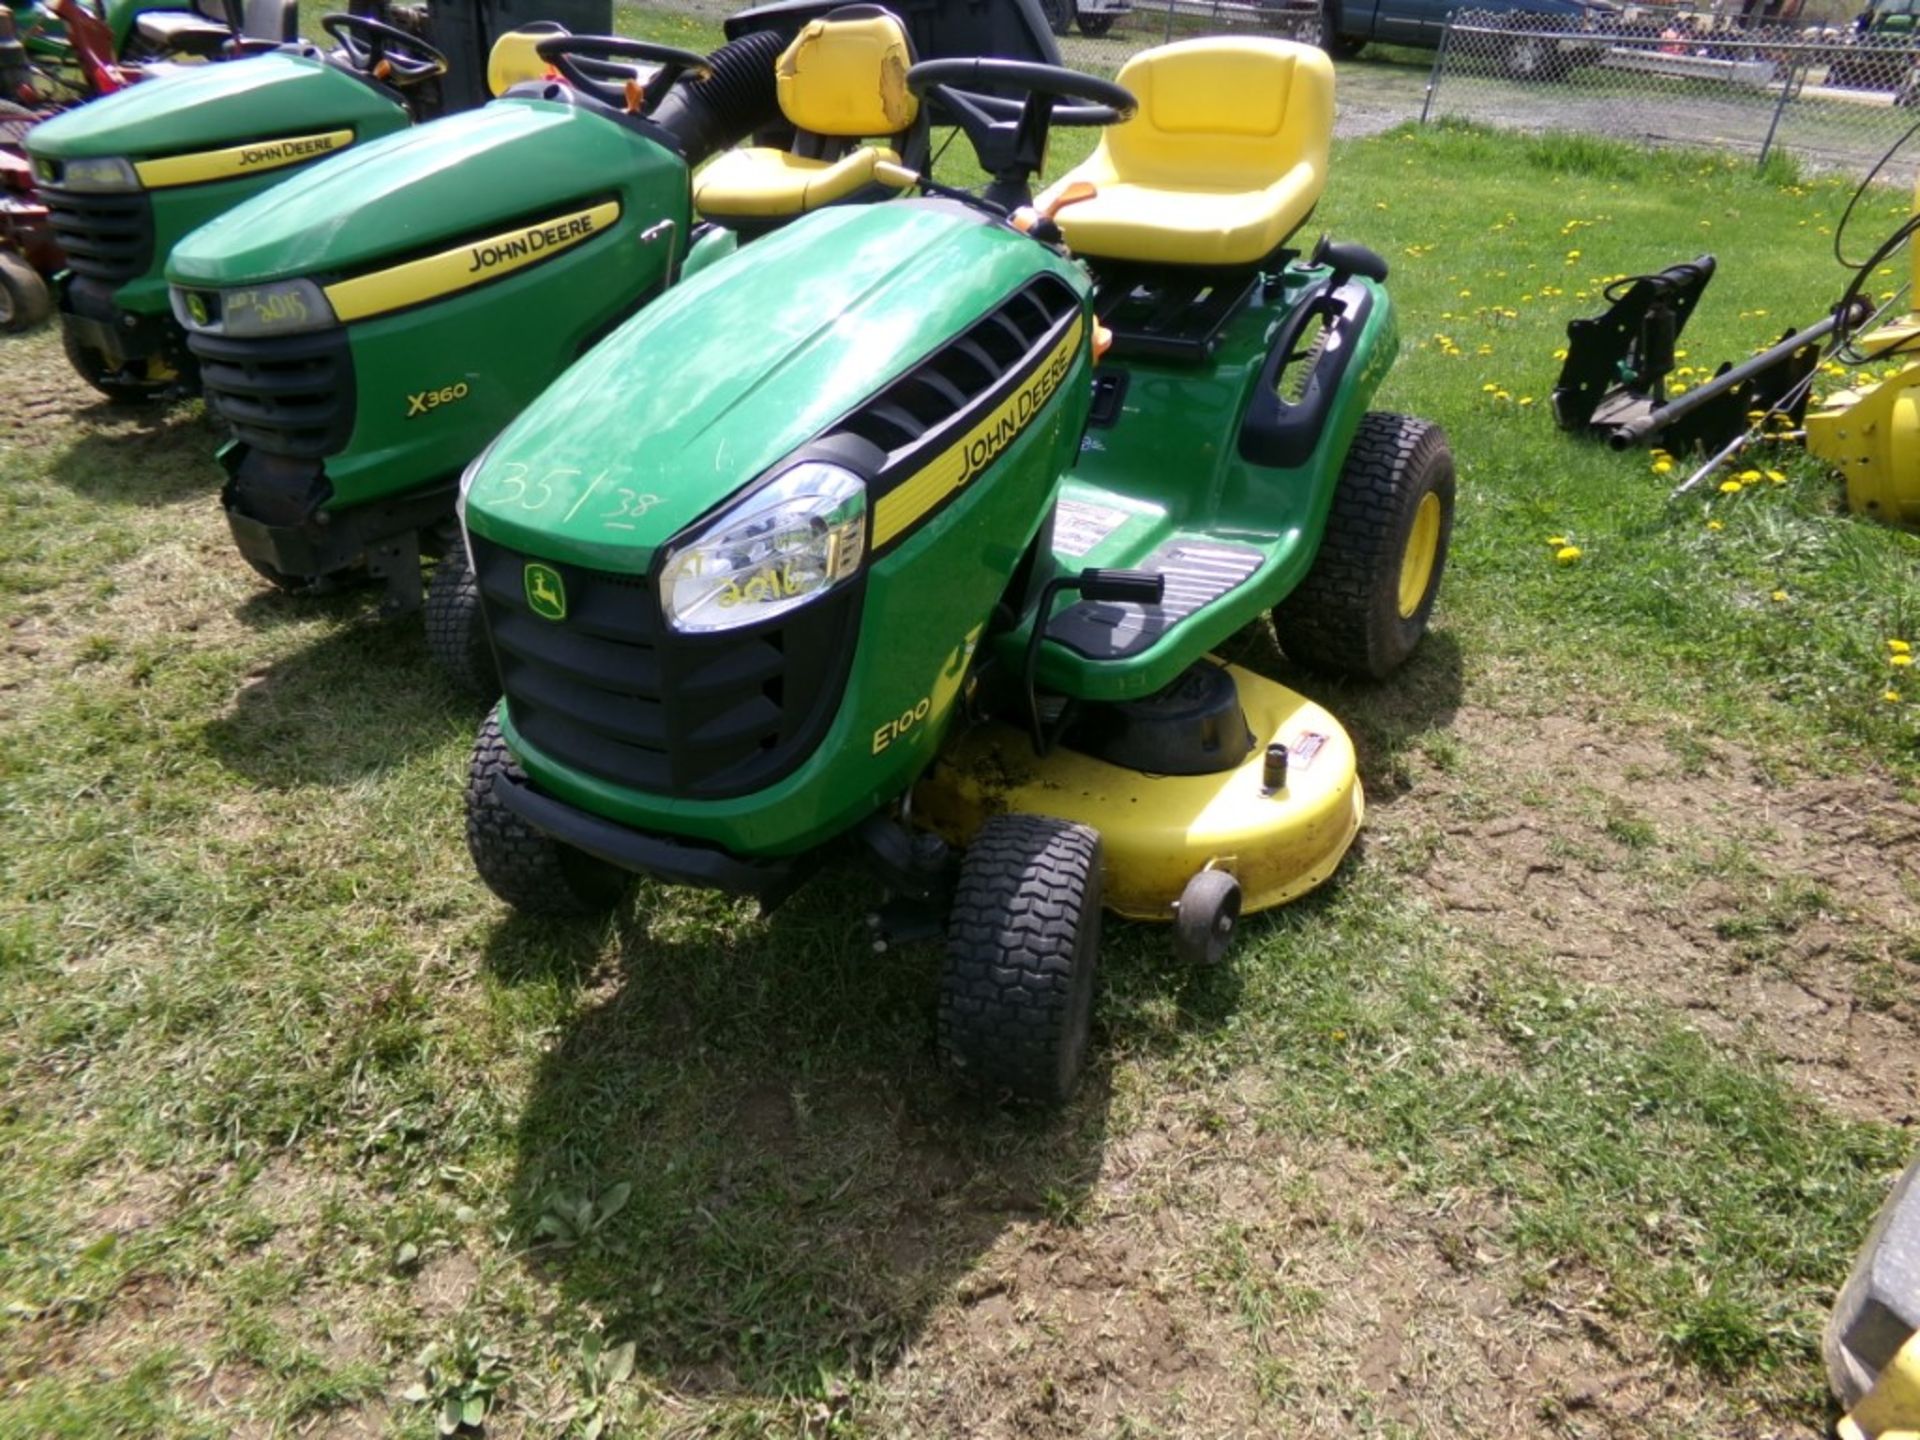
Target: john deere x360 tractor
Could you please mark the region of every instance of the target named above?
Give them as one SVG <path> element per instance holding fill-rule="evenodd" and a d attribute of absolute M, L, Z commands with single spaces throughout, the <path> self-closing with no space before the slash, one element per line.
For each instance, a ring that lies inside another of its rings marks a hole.
<path fill-rule="evenodd" d="M 1293 657 L 1333 672 L 1382 677 L 1409 656 L 1426 628 L 1447 553 L 1455 480 L 1445 435 L 1429 423 L 1368 409 L 1398 345 L 1382 259 L 1357 244 L 1288 249 L 1326 182 L 1333 107 L 1331 67 L 1320 51 L 1279 41 L 1190 41 L 1136 55 L 1114 83 L 1039 64 L 938 60 L 915 66 L 908 86 L 960 118 L 991 181 L 978 198 L 921 178 L 921 198 L 814 215 L 701 274 L 621 329 L 530 407 L 463 479 L 463 523 L 506 698 L 480 730 L 469 775 L 467 836 L 479 874 L 509 904 L 540 913 L 611 906 L 634 874 L 779 900 L 831 853 L 861 856 L 891 894 L 879 917 L 891 934 L 946 933 L 937 1038 L 952 1074 L 984 1093 L 1058 1102 L 1072 1092 L 1086 1052 L 1102 911 L 1171 923 L 1184 953 L 1218 959 L 1240 913 L 1287 902 L 1330 876 L 1363 813 L 1352 744 L 1326 709 L 1209 652 L 1269 614 Z M 1029 190 L 1052 123 L 1108 126 L 1092 159 L 1034 201 Z"/>
<path fill-rule="evenodd" d="M 69 269 L 58 293 L 65 349 L 80 376 L 114 401 L 147 401 L 194 389 L 196 368 L 170 308 L 164 269 L 174 245 L 191 231 L 285 180 L 299 169 L 422 119 L 420 95 L 437 96 L 436 80 L 448 69 L 444 56 L 425 41 L 373 17 L 336 13 L 321 21 L 335 48 L 292 44 L 228 64 L 179 68 L 41 124 L 29 132 L 28 149 Z"/>
<path fill-rule="evenodd" d="M 657 44 L 609 38 L 550 36 L 536 48 L 567 80 L 518 85 L 490 105 L 364 146 L 324 163 L 195 233 L 175 250 L 169 273 L 210 407 L 232 427 L 223 500 L 239 550 L 275 583 L 301 590 L 368 573 L 384 581 L 391 609 L 421 605 L 420 559 L 453 539 L 456 479 L 493 436 L 572 362 L 672 282 L 735 245 L 734 231 L 694 225 L 694 207 L 754 226 L 863 193 L 894 194 L 871 181 L 875 163 L 925 155 L 925 127 L 902 81 L 911 56 L 901 23 L 875 6 L 855 6 L 803 23 L 791 43 L 778 31 L 747 32 L 708 58 Z M 436 569 L 426 606 L 433 651 L 459 680 L 491 690 L 492 663 L 458 545 Z M 691 167 L 736 140 L 783 119 L 795 130 L 792 149 L 743 151 L 716 161 L 696 193 Z M 620 77 L 608 68 L 636 60 L 659 68 Z M 890 137 L 884 151 L 853 143 L 873 135 Z"/>

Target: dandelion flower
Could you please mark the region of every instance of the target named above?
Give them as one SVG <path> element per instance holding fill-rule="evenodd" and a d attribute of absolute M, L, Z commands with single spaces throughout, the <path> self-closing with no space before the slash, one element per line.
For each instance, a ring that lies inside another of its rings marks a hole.
<path fill-rule="evenodd" d="M 1906 668 L 1912 666 L 1915 658 L 1909 653 L 1895 653 L 1890 658 L 1889 663 L 1896 668 Z"/>
<path fill-rule="evenodd" d="M 1706 522 L 1706 528 L 1710 531 L 1720 531 L 1724 529 L 1723 522 L 1716 519 L 1711 519 Z"/>
<path fill-rule="evenodd" d="M 1740 472 L 1735 478 L 1743 484 L 1750 484 L 1757 483 L 1762 477 L 1760 471 L 1751 469 Z"/>
<path fill-rule="evenodd" d="M 1530 396 L 1521 396 L 1517 402 L 1518 406 L 1525 407 L 1531 406 L 1534 402 L 1534 397 Z"/>
<path fill-rule="evenodd" d="M 1741 480 L 1731 478 L 1721 482 L 1718 488 L 1721 494 L 1732 495 L 1740 493 L 1744 487 Z"/>
<path fill-rule="evenodd" d="M 1912 648 L 1909 642 L 1903 639 L 1889 638 L 1886 642 L 1889 651 L 1895 654 L 1910 654 Z"/>
<path fill-rule="evenodd" d="M 1547 537 L 1546 544 L 1557 549 L 1566 546 L 1570 543 L 1568 538 L 1563 535 L 1555 535 Z"/>
<path fill-rule="evenodd" d="M 1555 554 L 1556 561 L 1561 564 L 1572 564 L 1581 558 L 1582 552 L 1579 547 L 1571 545 L 1564 545 L 1557 550 Z"/>
<path fill-rule="evenodd" d="M 1671 459 L 1661 458 L 1652 462 L 1652 472 L 1657 475 L 1664 475 L 1670 473 L 1674 467 Z"/>
<path fill-rule="evenodd" d="M 1889 688 L 1884 691 L 1882 696 L 1883 700 L 1889 703 L 1898 703 L 1902 698 L 1901 692 L 1893 688 Z"/>
<path fill-rule="evenodd" d="M 1776 470 L 1769 469 L 1765 472 L 1765 478 L 1773 484 L 1778 485 L 1786 483 L 1787 478 L 1785 474 Z"/>
<path fill-rule="evenodd" d="M 1771 600 L 1776 603 L 1783 603 L 1789 600 L 1789 594 L 1784 590 L 1776 589 L 1771 594 Z"/>

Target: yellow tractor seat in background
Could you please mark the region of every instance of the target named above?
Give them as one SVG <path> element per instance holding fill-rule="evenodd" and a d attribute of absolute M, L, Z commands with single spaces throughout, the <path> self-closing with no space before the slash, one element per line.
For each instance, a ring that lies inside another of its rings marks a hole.
<path fill-rule="evenodd" d="M 487 73 L 488 90 L 495 98 L 504 95 L 513 85 L 544 80 L 555 74 L 551 66 L 537 54 L 536 47 L 540 40 L 569 33 L 558 22 L 536 22 L 500 35 L 490 51 Z"/>
<path fill-rule="evenodd" d="M 1116 77 L 1140 102 L 1133 118 L 1104 130 L 1094 153 L 1038 198 L 1041 206 L 1075 181 L 1092 182 L 1096 197 L 1064 206 L 1055 217 L 1072 251 L 1086 256 L 1144 263 L 1225 267 L 1252 264 L 1272 252 L 1307 218 L 1325 186 L 1334 114 L 1334 76 L 1331 61 L 1318 47 L 1264 38 L 1205 38 L 1158 47 L 1134 55 Z"/>
<path fill-rule="evenodd" d="M 913 59 L 906 31 L 892 14 L 874 5 L 845 6 L 807 24 L 778 60 L 776 78 L 779 107 L 796 132 L 792 148 L 748 147 L 722 153 L 694 179 L 694 204 L 703 215 L 719 219 L 780 217 L 800 214 L 845 198 L 871 182 L 877 162 L 900 163 L 895 149 L 856 143 L 874 137 L 888 137 L 901 144 L 919 117 L 918 103 L 906 88 L 905 75 Z"/>

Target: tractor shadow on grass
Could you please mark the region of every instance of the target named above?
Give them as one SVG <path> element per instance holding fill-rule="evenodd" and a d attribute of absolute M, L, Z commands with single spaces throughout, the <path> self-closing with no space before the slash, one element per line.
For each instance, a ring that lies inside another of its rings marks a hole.
<path fill-rule="evenodd" d="M 89 430 L 54 457 L 48 471 L 53 479 L 77 494 L 104 503 L 134 506 L 164 506 L 202 498 L 215 505 L 225 476 L 213 455 L 221 437 L 199 412 L 180 405 L 151 412 L 125 411 L 103 401 L 78 412 L 79 421 L 102 428 Z"/>
<path fill-rule="evenodd" d="M 1075 1101 L 1060 1114 L 1011 1114 L 959 1099 L 938 1072 L 932 1051 L 936 948 L 918 945 L 873 955 L 859 917 L 870 896 L 859 876 L 824 874 L 768 919 L 717 897 L 647 886 L 623 919 L 617 975 L 600 975 L 536 1072 L 520 1123 L 510 1222 L 533 1275 L 584 1311 L 604 1313 L 610 1341 L 635 1341 L 640 1365 L 660 1387 L 690 1398 L 776 1401 L 819 1393 L 823 1375 L 866 1375 L 892 1362 L 921 1332 L 932 1309 L 957 1289 L 993 1293 L 1005 1283 L 973 1272 L 1004 1231 L 1073 1221 L 1103 1164 L 1109 1093 L 1104 1025 L 1096 1023 L 1094 1064 Z M 489 947 L 489 967 L 500 982 L 581 984 L 605 949 L 605 929 L 577 932 L 506 921 Z"/>
<path fill-rule="evenodd" d="M 486 701 L 464 695 L 443 678 L 430 661 L 418 621 L 350 620 L 362 603 L 350 596 L 315 599 L 272 594 L 247 602 L 245 609 L 283 613 L 273 624 L 313 620 L 315 605 L 338 611 L 349 622 L 267 664 L 242 681 L 226 711 L 207 722 L 202 733 L 213 754 L 231 770 L 265 787 L 348 784 L 389 770 L 422 750 L 446 744 L 453 735 L 472 736 L 486 710 Z M 447 784 L 456 786 L 459 775 L 450 773 Z"/>

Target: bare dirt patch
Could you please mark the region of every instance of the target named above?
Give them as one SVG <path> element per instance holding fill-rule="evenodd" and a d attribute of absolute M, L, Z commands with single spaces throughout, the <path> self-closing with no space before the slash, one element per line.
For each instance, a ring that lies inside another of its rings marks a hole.
<path fill-rule="evenodd" d="M 1404 843 L 1421 830 L 1439 832 L 1431 859 L 1418 873 L 1419 883 L 1452 923 L 1501 945 L 1545 958 L 1572 979 L 1668 1001 L 1717 1038 L 1752 1037 L 1783 1059 L 1800 1085 L 1848 1115 L 1904 1123 L 1913 1120 L 1920 1083 L 1920 810 L 1885 779 L 1785 778 L 1729 742 L 1679 755 L 1658 740 L 1569 716 L 1519 719 L 1469 707 L 1458 712 L 1452 732 L 1468 759 L 1452 773 L 1423 774 L 1413 794 L 1379 813 L 1375 844 Z"/>
<path fill-rule="evenodd" d="M 1086 1223 L 1071 1228 L 1042 1220 L 1010 1228 L 939 1309 L 891 1375 L 898 1431 L 930 1436 L 1031 1437 L 1173 1433 L 1188 1436 L 1532 1433 L 1549 1419 L 1552 1433 L 1589 1440 L 1645 1440 L 1672 1435 L 1811 1438 L 1817 1429 L 1751 1414 L 1661 1357 L 1654 1340 L 1606 1315 L 1591 1278 L 1572 1272 L 1530 1282 L 1499 1240 L 1505 1217 L 1442 1199 L 1394 1200 L 1390 1176 L 1368 1157 L 1341 1145 L 1197 1147 L 1195 1135 L 1151 1127 L 1112 1145 Z"/>

